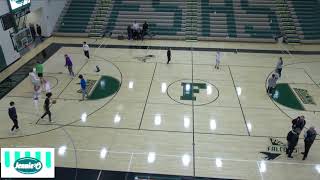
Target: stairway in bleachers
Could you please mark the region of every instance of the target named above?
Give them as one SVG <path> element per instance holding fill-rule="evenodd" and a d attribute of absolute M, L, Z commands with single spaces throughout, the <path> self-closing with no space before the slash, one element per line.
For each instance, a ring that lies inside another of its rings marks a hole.
<path fill-rule="evenodd" d="M 288 6 L 287 2 L 284 0 L 275 0 L 275 2 L 277 5 L 277 13 L 280 20 L 281 31 L 284 36 L 285 36 L 287 43 L 300 43 L 300 39 L 298 33 L 297 35 L 296 27 L 294 21 L 292 17 L 291 9 Z"/>
<path fill-rule="evenodd" d="M 88 26 L 89 32 L 89 37 L 93 37 L 100 38 L 104 35 L 105 31 L 105 28 L 107 24 L 108 16 L 110 12 L 110 10 L 111 0 L 97 0 L 98 3 L 97 8 L 95 11 L 95 16 L 94 16 L 92 21 L 89 22 L 89 28 Z"/>
<path fill-rule="evenodd" d="M 87 27 L 89 23 L 90 19 L 93 15 L 95 8 L 97 4 L 96 0 L 72 0 L 68 7 L 62 14 L 62 15 L 58 21 L 58 25 L 56 27 L 56 32 L 61 33 L 65 33 L 80 34 L 84 33 L 87 34 Z"/>
<path fill-rule="evenodd" d="M 113 0 L 112 9 L 108 22 L 107 27 L 106 26 L 107 32 L 112 32 L 112 37 L 117 37 L 120 35 L 127 36 L 127 29 L 128 25 L 132 25 L 135 20 L 141 26 L 146 20 L 149 25 L 149 31 L 156 36 L 154 38 L 169 39 L 185 39 L 185 26 L 186 22 L 185 18 L 186 10 L 186 4 L 184 0 L 160 0 Z"/>
<path fill-rule="evenodd" d="M 317 0 L 287 0 L 290 9 L 291 9 L 294 20 L 297 27 L 298 34 L 300 35 L 301 42 L 306 43 L 320 43 L 320 2 Z"/>
<path fill-rule="evenodd" d="M 186 1 L 187 5 L 186 20 L 186 40 L 189 41 L 197 41 L 197 37 L 198 17 L 198 1 L 196 0 L 188 0 Z"/>

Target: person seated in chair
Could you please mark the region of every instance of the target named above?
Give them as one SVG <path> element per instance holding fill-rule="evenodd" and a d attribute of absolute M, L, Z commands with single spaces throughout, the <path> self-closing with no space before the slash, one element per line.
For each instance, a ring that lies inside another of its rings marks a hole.
<path fill-rule="evenodd" d="M 133 32 L 133 39 L 137 39 L 139 34 L 138 35 L 140 28 L 140 26 L 135 20 L 132 26 Z"/>
<path fill-rule="evenodd" d="M 128 40 L 131 40 L 133 35 L 133 31 L 131 26 L 129 24 L 127 28 Z"/>
<path fill-rule="evenodd" d="M 145 21 L 143 25 L 142 32 L 142 40 L 143 40 L 145 35 L 149 34 L 148 30 L 149 25 L 147 25 L 149 24 Z M 149 36 L 150 36 L 151 35 L 149 35 Z"/>

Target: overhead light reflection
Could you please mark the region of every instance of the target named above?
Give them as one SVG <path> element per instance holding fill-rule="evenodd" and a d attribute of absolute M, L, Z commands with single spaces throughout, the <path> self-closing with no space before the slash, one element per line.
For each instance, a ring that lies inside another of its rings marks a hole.
<path fill-rule="evenodd" d="M 129 81 L 129 87 L 128 85 L 129 89 L 132 89 L 134 84 L 134 82 L 133 81 Z"/>
<path fill-rule="evenodd" d="M 167 84 L 166 83 L 162 83 L 161 86 L 161 91 L 162 93 L 166 93 L 167 88 Z"/>
<path fill-rule="evenodd" d="M 261 173 L 267 172 L 266 171 L 266 165 L 265 161 L 261 161 L 259 165 L 259 169 Z"/>
<path fill-rule="evenodd" d="M 65 154 L 67 148 L 64 144 L 64 146 L 61 146 L 58 150 L 58 154 L 62 156 Z"/>
<path fill-rule="evenodd" d="M 317 164 L 315 167 L 315 168 L 320 175 L 320 164 Z"/>
<path fill-rule="evenodd" d="M 240 96 L 242 92 L 242 88 L 240 87 L 236 87 L 237 95 Z"/>
<path fill-rule="evenodd" d="M 101 152 L 100 153 L 100 157 L 101 159 L 105 159 L 106 156 L 108 151 L 107 150 L 106 148 L 102 148 Z"/>
<path fill-rule="evenodd" d="M 275 90 L 275 93 L 273 95 L 273 99 L 278 99 L 280 94 L 278 90 Z"/>
<path fill-rule="evenodd" d="M 114 117 L 114 123 L 117 124 L 121 121 L 121 116 L 117 113 Z"/>
<path fill-rule="evenodd" d="M 189 92 L 191 87 L 190 84 L 186 84 L 185 89 L 188 93 Z"/>
<path fill-rule="evenodd" d="M 161 119 L 161 115 L 160 114 L 156 114 L 154 119 L 154 123 L 157 127 L 158 126 L 160 125 L 162 120 Z"/>
<path fill-rule="evenodd" d="M 103 81 L 100 81 L 100 85 L 103 90 L 105 87 L 105 80 L 101 80 Z"/>
<path fill-rule="evenodd" d="M 222 166 L 222 162 L 221 158 L 216 158 L 216 162 L 214 163 L 216 163 L 216 167 L 221 168 Z"/>
<path fill-rule="evenodd" d="M 156 153 L 154 152 L 149 152 L 148 155 L 148 163 L 153 163 L 155 161 L 156 157 Z"/>
<path fill-rule="evenodd" d="M 189 166 L 190 160 L 190 155 L 186 154 L 185 153 L 182 157 L 182 162 L 184 166 Z"/>
<path fill-rule="evenodd" d="M 252 125 L 249 121 L 247 124 L 248 131 L 251 132 L 252 132 Z"/>
<path fill-rule="evenodd" d="M 86 122 L 87 118 L 87 113 L 86 112 L 81 115 L 81 120 L 82 122 Z"/>
<path fill-rule="evenodd" d="M 207 95 L 211 95 L 212 93 L 212 86 L 211 85 L 207 85 L 207 90 L 206 88 L 207 92 Z"/>
<path fill-rule="evenodd" d="M 212 119 L 211 121 L 210 119 L 210 129 L 212 130 L 216 130 L 216 120 Z"/>
<path fill-rule="evenodd" d="M 186 116 L 184 116 L 184 126 L 185 128 L 189 128 L 190 126 L 190 118 Z"/>

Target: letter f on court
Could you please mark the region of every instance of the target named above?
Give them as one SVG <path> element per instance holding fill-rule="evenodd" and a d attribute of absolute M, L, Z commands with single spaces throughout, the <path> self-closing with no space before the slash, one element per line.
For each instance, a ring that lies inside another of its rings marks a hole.
<path fill-rule="evenodd" d="M 204 83 L 183 83 L 185 82 L 181 83 L 181 85 L 183 88 L 183 96 L 180 96 L 180 100 L 190 100 L 194 101 L 196 100 L 196 96 L 195 98 L 194 93 L 199 93 L 200 91 L 200 89 L 206 89 L 207 87 L 208 86 Z"/>

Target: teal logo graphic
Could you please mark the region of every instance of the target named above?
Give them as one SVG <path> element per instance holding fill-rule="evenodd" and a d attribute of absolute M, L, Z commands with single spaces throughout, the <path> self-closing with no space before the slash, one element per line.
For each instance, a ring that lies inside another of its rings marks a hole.
<path fill-rule="evenodd" d="M 21 158 L 14 162 L 14 168 L 19 172 L 23 174 L 34 174 L 39 172 L 42 168 L 42 164 L 39 160 L 34 158 L 30 158 L 26 157 L 27 158 Z"/>
<path fill-rule="evenodd" d="M 196 96 L 194 96 L 195 93 L 199 93 L 200 91 L 200 89 L 207 89 L 207 84 L 205 83 L 186 83 L 182 82 L 181 85 L 183 88 L 183 96 L 180 96 L 180 100 L 188 100 L 192 101 L 190 100 L 196 101 Z"/>
<path fill-rule="evenodd" d="M 87 88 L 86 89 L 88 93 L 88 99 L 91 100 L 96 100 L 108 97 L 116 93 L 120 88 L 121 83 L 120 82 L 119 80 L 113 77 L 104 75 L 100 77 L 99 80 L 92 80 L 88 79 L 86 80 L 87 84 Z M 82 91 L 81 89 L 76 92 L 81 93 L 82 93 Z"/>
<path fill-rule="evenodd" d="M 1 177 L 4 178 L 54 178 L 54 148 L 1 148 Z"/>

